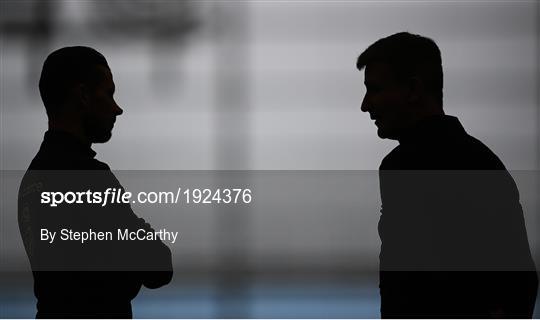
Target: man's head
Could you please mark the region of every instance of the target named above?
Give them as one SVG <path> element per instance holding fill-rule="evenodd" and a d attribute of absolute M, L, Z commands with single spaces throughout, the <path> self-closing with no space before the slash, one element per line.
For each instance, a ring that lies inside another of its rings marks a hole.
<path fill-rule="evenodd" d="M 399 139 L 403 133 L 423 118 L 436 114 L 443 114 L 442 107 L 442 99 L 443 77 L 441 53 L 434 41 L 428 38 L 405 32 L 401 32 L 379 40 L 368 47 L 359 57 L 357 61 L 357 67 L 360 71 L 365 68 L 365 78 L 366 94 L 363 100 L 361 110 L 369 113 L 378 128 L 378 135 L 382 138 Z"/>
<path fill-rule="evenodd" d="M 72 131 L 89 142 L 94 143 L 105 142 L 110 139 L 116 117 L 124 112 L 115 102 L 113 96 L 115 87 L 110 69 L 104 56 L 90 47 L 75 46 L 62 48 L 51 53 L 47 58 L 44 63 L 39 83 L 39 90 L 49 118 L 50 126 Z"/>

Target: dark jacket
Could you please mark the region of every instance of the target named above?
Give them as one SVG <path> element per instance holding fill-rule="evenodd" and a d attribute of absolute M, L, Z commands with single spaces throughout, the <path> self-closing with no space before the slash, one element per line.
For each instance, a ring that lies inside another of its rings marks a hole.
<path fill-rule="evenodd" d="M 88 190 L 104 192 L 108 188 L 123 189 L 107 165 L 94 158 L 96 154 L 91 148 L 67 133 L 48 131 L 40 148 L 23 179 L 19 192 L 19 225 L 21 234 L 32 268 L 34 279 L 34 292 L 37 299 L 37 318 L 128 318 L 132 316 L 131 301 L 138 293 L 142 285 L 152 288 L 157 288 L 170 282 L 172 275 L 171 251 L 160 240 L 144 241 L 117 240 L 117 229 L 153 231 L 149 225 L 135 215 L 128 204 L 60 204 L 55 207 L 41 203 L 41 192 L 84 192 Z M 61 229 L 79 231 L 112 232 L 112 240 L 102 241 L 96 240 L 87 242 L 59 240 Z M 51 243 L 40 239 L 42 229 L 57 232 L 55 241 Z"/>
<path fill-rule="evenodd" d="M 451 317 L 532 317 L 538 282 L 528 242 L 518 190 L 514 181 L 497 156 L 481 142 L 467 134 L 456 117 L 438 116 L 425 119 L 403 136 L 398 147 L 385 157 L 380 167 L 380 182 L 382 205 L 379 232 L 381 240 L 380 267 L 381 311 L 383 317 L 426 317 L 430 318 Z"/>

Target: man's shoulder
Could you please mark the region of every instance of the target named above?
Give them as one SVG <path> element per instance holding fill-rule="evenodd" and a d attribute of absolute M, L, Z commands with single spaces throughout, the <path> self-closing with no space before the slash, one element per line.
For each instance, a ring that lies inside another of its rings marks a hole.
<path fill-rule="evenodd" d="M 462 162 L 467 168 L 464 169 L 493 170 L 505 170 L 505 167 L 503 163 L 500 159 L 488 146 L 478 139 L 466 133 L 466 136 L 462 138 L 462 141 L 458 142 L 456 148 L 456 152 L 462 155 Z"/>
<path fill-rule="evenodd" d="M 492 150 L 481 141 L 468 133 L 457 118 L 448 117 L 449 126 L 435 148 L 440 153 L 441 161 L 448 160 L 445 166 L 451 169 L 480 170 L 504 170 L 505 168 L 502 162 Z"/>
<path fill-rule="evenodd" d="M 505 170 L 505 166 L 499 158 L 491 149 L 478 139 L 466 133 L 461 135 L 449 136 L 439 140 L 428 140 L 417 144 L 399 145 L 383 158 L 380 166 L 380 170 L 408 170 L 412 169 L 425 170 Z"/>
<path fill-rule="evenodd" d="M 110 170 L 110 167 L 105 163 L 94 158 L 90 158 L 79 154 L 68 152 L 51 153 L 46 151 L 40 150 L 33 159 L 29 165 L 28 170 Z"/>

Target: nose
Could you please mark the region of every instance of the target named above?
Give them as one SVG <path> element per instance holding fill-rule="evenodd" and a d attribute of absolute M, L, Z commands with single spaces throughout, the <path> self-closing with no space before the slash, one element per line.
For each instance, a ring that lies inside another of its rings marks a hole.
<path fill-rule="evenodd" d="M 116 116 L 123 114 L 123 109 L 119 106 L 116 104 L 115 113 Z"/>
<path fill-rule="evenodd" d="M 368 112 L 370 109 L 370 102 L 369 104 L 368 99 L 367 94 L 366 94 L 363 99 L 361 105 L 361 111 L 366 112 Z"/>

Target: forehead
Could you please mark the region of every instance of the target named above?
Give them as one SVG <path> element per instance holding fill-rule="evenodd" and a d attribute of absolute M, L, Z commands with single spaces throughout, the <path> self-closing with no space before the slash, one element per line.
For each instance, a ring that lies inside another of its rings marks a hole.
<path fill-rule="evenodd" d="M 374 62 L 367 65 L 365 69 L 365 82 L 377 82 L 377 83 L 393 81 L 395 80 L 395 75 L 391 67 L 388 63 L 378 62 Z"/>
<path fill-rule="evenodd" d="M 112 86 L 114 86 L 114 83 L 112 74 L 109 68 L 99 65 L 95 68 L 97 69 L 100 76 L 100 78 L 99 85 Z"/>

